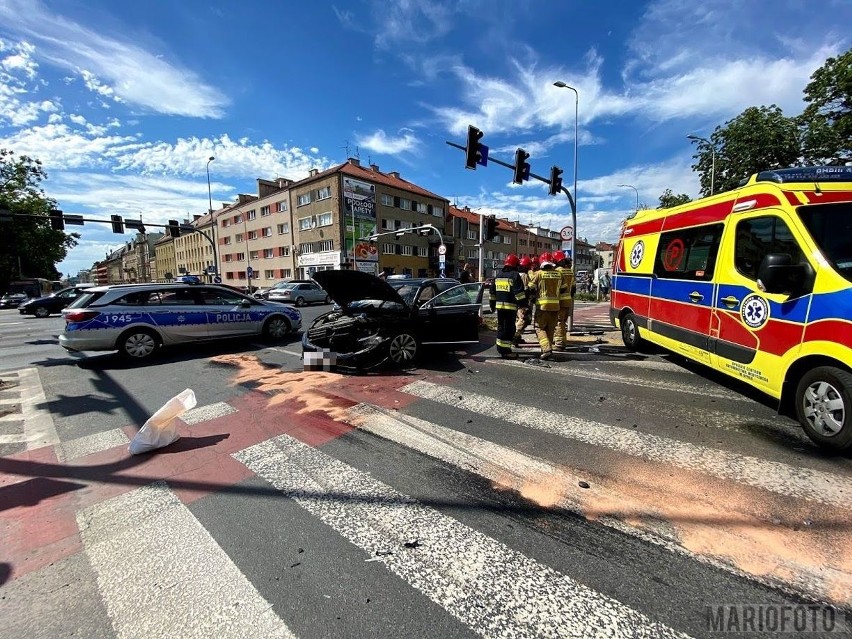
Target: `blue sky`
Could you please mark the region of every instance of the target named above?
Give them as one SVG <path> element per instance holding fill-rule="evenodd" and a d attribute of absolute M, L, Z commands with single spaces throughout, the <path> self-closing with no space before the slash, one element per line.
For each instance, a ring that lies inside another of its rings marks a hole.
<path fill-rule="evenodd" d="M 255 178 L 304 178 L 311 168 L 326 168 L 355 153 L 455 202 L 514 219 L 562 228 L 571 218 L 565 198 L 549 198 L 544 184 L 511 185 L 511 171 L 495 165 L 466 172 L 462 152 L 446 146 L 446 139 L 463 144 L 468 123 L 481 128 L 493 155 L 511 163 L 517 145 L 531 152 L 532 171 L 545 176 L 553 164 L 563 167 L 566 187 L 572 187 L 575 116 L 574 92 L 551 86 L 559 79 L 579 92 L 578 236 L 594 241 L 614 241 L 620 222 L 636 205 L 635 185 L 641 203 L 653 206 L 666 187 L 696 197 L 698 189 L 688 134 L 705 135 L 749 106 L 779 104 L 790 117 L 802 112 L 802 92 L 811 74 L 829 57 L 849 49 L 852 0 L 748 0 L 562 1 L 445 0 L 228 1 L 0 0 L 0 146 L 42 159 L 49 176 L 43 187 L 65 212 L 105 218 L 114 213 L 158 222 L 205 212 L 208 206 L 206 163 L 209 156 L 214 207 L 256 189 Z M 58 268 L 75 274 L 123 242 L 103 224 L 68 228 L 83 233 L 80 244 Z"/>

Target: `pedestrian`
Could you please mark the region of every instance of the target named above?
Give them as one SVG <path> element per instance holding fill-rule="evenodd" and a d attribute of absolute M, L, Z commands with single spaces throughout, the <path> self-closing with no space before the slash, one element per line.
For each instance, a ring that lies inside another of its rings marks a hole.
<path fill-rule="evenodd" d="M 609 301 L 609 296 L 611 281 L 609 271 L 608 269 L 601 269 L 601 274 L 599 279 L 599 283 L 601 295 L 604 301 Z"/>
<path fill-rule="evenodd" d="M 532 291 L 536 298 L 536 331 L 541 349 L 541 360 L 547 360 L 552 358 L 553 343 L 560 307 L 560 291 L 563 281 L 563 276 L 561 272 L 555 270 L 555 265 L 552 254 L 545 252 L 540 257 L 541 269 L 532 274 L 529 279 L 528 289 Z"/>
<path fill-rule="evenodd" d="M 465 263 L 464 267 L 459 276 L 459 282 L 463 284 L 469 283 L 472 281 L 471 268 L 469 263 Z"/>
<path fill-rule="evenodd" d="M 527 287 L 529 279 L 529 273 L 532 263 L 532 261 L 529 256 L 523 256 L 519 262 L 519 275 L 522 281 L 525 292 L 526 304 L 518 306 L 515 327 L 515 334 L 513 340 L 513 345 L 517 347 L 523 342 L 523 333 L 530 324 L 532 320 L 532 312 L 530 307 L 529 294 Z"/>
<path fill-rule="evenodd" d="M 573 305 L 573 298 L 576 291 L 574 280 L 574 276 L 570 260 L 563 251 L 558 250 L 553 254 L 553 258 L 556 265 L 556 269 L 562 276 L 562 281 L 559 292 L 559 300 L 560 304 L 558 315 L 557 324 L 554 335 L 554 348 L 561 351 L 565 350 L 567 343 L 567 320 L 571 312 Z"/>
<path fill-rule="evenodd" d="M 509 254 L 505 260 L 503 268 L 493 280 L 490 286 L 490 309 L 497 312 L 497 336 L 496 343 L 498 353 L 505 359 L 517 359 L 517 355 L 512 350 L 518 306 L 526 304 L 526 292 L 521 278 L 518 272 L 519 258 L 514 254 Z"/>

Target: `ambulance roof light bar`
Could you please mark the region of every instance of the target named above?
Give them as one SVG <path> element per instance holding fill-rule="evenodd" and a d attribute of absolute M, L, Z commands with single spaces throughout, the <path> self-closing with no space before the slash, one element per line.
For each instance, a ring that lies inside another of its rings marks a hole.
<path fill-rule="evenodd" d="M 756 177 L 755 182 L 793 183 L 798 182 L 852 182 L 852 166 L 815 166 L 813 167 L 793 167 L 759 172 Z"/>

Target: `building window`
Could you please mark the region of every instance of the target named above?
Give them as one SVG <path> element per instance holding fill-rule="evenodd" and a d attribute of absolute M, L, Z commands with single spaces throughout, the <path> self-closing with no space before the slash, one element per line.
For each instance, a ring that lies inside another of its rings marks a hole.
<path fill-rule="evenodd" d="M 276 208 L 277 212 L 285 212 L 288 210 L 288 206 L 287 201 L 279 201 L 281 202 L 277 202 Z"/>
<path fill-rule="evenodd" d="M 239 243 L 244 241 L 244 235 L 241 233 L 237 233 L 235 237 L 235 242 Z"/>
<path fill-rule="evenodd" d="M 400 208 L 404 210 L 411 210 L 411 201 L 405 198 L 400 198 Z"/>
<path fill-rule="evenodd" d="M 328 212 L 317 215 L 317 226 L 328 226 L 333 223 L 332 216 L 332 212 Z"/>
<path fill-rule="evenodd" d="M 417 249 L 417 253 L 418 257 L 427 257 L 428 253 L 428 251 L 427 247 L 418 246 Z"/>
<path fill-rule="evenodd" d="M 229 219 L 223 219 L 221 224 L 222 228 L 229 227 L 231 224 L 231 220 Z"/>
<path fill-rule="evenodd" d="M 280 272 L 280 277 L 284 278 L 288 278 L 292 276 L 292 274 L 291 269 L 282 269 L 278 272 Z"/>
<path fill-rule="evenodd" d="M 223 244 L 226 245 L 231 245 L 231 237 L 229 236 L 227 236 L 223 238 Z"/>
<path fill-rule="evenodd" d="M 247 211 L 246 216 L 247 220 L 251 221 L 256 219 L 256 212 L 253 208 L 252 210 Z"/>
<path fill-rule="evenodd" d="M 317 200 L 321 200 L 326 199 L 331 197 L 331 190 L 329 185 L 324 187 L 317 190 Z"/>
<path fill-rule="evenodd" d="M 468 229 L 467 234 L 467 239 L 474 240 L 478 239 L 477 238 L 477 231 L 475 230 Z"/>
<path fill-rule="evenodd" d="M 248 239 L 250 240 L 254 240 L 258 239 L 258 235 L 256 230 L 253 230 L 248 232 Z"/>
<path fill-rule="evenodd" d="M 382 244 L 382 253 L 386 255 L 391 255 L 395 254 L 395 245 L 391 243 L 386 243 Z"/>
<path fill-rule="evenodd" d="M 309 254 L 314 252 L 314 243 L 301 243 L 299 247 L 300 254 Z"/>
<path fill-rule="evenodd" d="M 299 218 L 299 227 L 300 231 L 310 230 L 312 227 L 312 222 L 313 218 L 311 217 Z"/>
<path fill-rule="evenodd" d="M 272 235 L 272 228 L 270 227 L 266 227 L 262 229 L 261 234 L 264 238 L 273 236 Z"/>
<path fill-rule="evenodd" d="M 264 273 L 264 278 L 268 280 L 270 279 L 274 279 L 275 275 L 274 274 L 274 270 L 265 270 Z"/>
<path fill-rule="evenodd" d="M 387 206 L 393 206 L 393 196 L 392 196 L 388 194 L 382 194 L 381 197 L 381 204 Z"/>
<path fill-rule="evenodd" d="M 282 224 L 278 224 L 277 227 L 278 234 L 288 234 L 289 232 L 289 223 L 284 223 Z"/>
<path fill-rule="evenodd" d="M 395 225 L 395 220 L 388 218 L 383 218 L 381 222 L 381 228 L 384 229 L 391 229 L 396 228 Z"/>
<path fill-rule="evenodd" d="M 333 240 L 325 240 L 320 242 L 319 243 L 319 251 L 322 252 L 329 251 L 333 251 Z"/>
<path fill-rule="evenodd" d="M 310 204 L 311 200 L 311 195 L 310 192 L 299 195 L 297 198 L 297 206 L 301 206 L 305 205 Z"/>
<path fill-rule="evenodd" d="M 413 254 L 413 249 L 414 247 L 410 245 L 402 245 L 401 248 L 401 254 L 407 256 L 412 256 Z"/>
<path fill-rule="evenodd" d="M 290 254 L 290 247 L 288 246 L 282 246 L 278 248 L 279 252 L 279 256 L 284 257 L 288 257 Z"/>
<path fill-rule="evenodd" d="M 231 262 L 232 260 L 232 255 L 230 254 L 225 254 L 225 262 Z"/>
<path fill-rule="evenodd" d="M 245 253 L 237 253 L 235 257 L 236 260 L 239 261 L 244 261 L 245 259 Z"/>
<path fill-rule="evenodd" d="M 233 219 L 234 224 L 239 224 L 243 223 L 243 218 L 241 214 L 240 215 L 236 215 Z"/>
<path fill-rule="evenodd" d="M 274 251 L 272 248 L 268 248 L 263 250 L 263 257 L 266 259 L 273 258 L 274 256 Z"/>
<path fill-rule="evenodd" d="M 438 217 L 442 217 L 443 215 L 443 208 L 439 206 L 434 206 L 433 204 L 432 211 L 432 215 Z"/>
<path fill-rule="evenodd" d="M 508 236 L 502 236 L 503 242 L 505 244 L 511 244 L 511 238 Z"/>
<path fill-rule="evenodd" d="M 477 257 L 477 250 L 475 249 L 468 249 L 467 256 L 469 259 L 473 259 Z"/>
<path fill-rule="evenodd" d="M 268 206 L 261 206 L 260 211 L 261 217 L 269 216 L 271 212 L 270 210 L 270 206 L 266 205 Z"/>
<path fill-rule="evenodd" d="M 427 204 L 425 203 L 418 202 L 417 205 L 417 211 L 420 213 L 426 213 L 427 211 Z"/>
<path fill-rule="evenodd" d="M 249 256 L 250 254 L 250 260 L 255 260 L 259 259 L 259 251 L 253 250 L 255 251 L 250 251 Z"/>

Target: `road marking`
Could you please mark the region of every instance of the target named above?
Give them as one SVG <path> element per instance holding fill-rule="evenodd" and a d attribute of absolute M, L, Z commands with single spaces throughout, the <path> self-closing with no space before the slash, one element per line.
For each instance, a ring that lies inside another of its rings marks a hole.
<path fill-rule="evenodd" d="M 91 454 L 124 445 L 130 441 L 122 429 L 118 428 L 97 433 L 58 443 L 54 449 L 59 462 L 65 462 Z"/>
<path fill-rule="evenodd" d="M 287 627 L 201 524 L 163 482 L 157 482 L 90 507 L 78 513 L 77 520 L 86 553 L 97 577 L 98 587 L 117 634 L 120 638 L 180 637 L 193 638 L 295 637 Z"/>
<path fill-rule="evenodd" d="M 785 496 L 806 499 L 847 509 L 852 505 L 852 480 L 839 475 L 701 446 L 562 414 L 428 382 L 416 381 L 399 390 L 415 396 L 490 417 L 498 416 L 501 420 L 518 425 L 539 430 L 657 462 L 662 462 L 770 491 Z"/>
<path fill-rule="evenodd" d="M 621 637 L 634 636 L 674 637 L 682 634 L 486 536 L 347 465 L 285 434 L 234 454 L 233 456 L 369 555 L 368 559 L 381 556 L 381 563 L 483 637 L 593 636 Z M 418 542 L 415 548 L 406 548 L 405 543 Z"/>
<path fill-rule="evenodd" d="M 3 372 L 7 375 L 16 373 L 18 385 L 8 390 L 17 391 L 18 397 L 11 402 L 21 406 L 21 412 L 8 416 L 8 421 L 17 420 L 22 421 L 24 427 L 21 433 L 3 435 L 0 443 L 7 444 L 20 443 L 25 444 L 27 450 L 53 445 L 60 442 L 50 410 L 46 408 L 47 400 L 36 367 L 14 371 Z"/>
<path fill-rule="evenodd" d="M 212 404 L 201 406 L 191 409 L 180 415 L 180 419 L 188 425 L 192 425 L 231 414 L 236 413 L 238 410 L 226 402 L 218 402 Z"/>
<path fill-rule="evenodd" d="M 613 383 L 672 391 L 707 397 L 712 397 L 747 402 L 753 401 L 738 393 L 711 386 L 699 386 L 694 383 L 690 384 L 657 380 L 650 380 L 646 377 L 631 376 L 620 373 L 615 374 L 591 370 L 587 368 L 577 369 L 571 369 L 559 367 L 551 367 L 549 368 L 536 368 L 536 373 L 543 371 L 554 374 L 585 379 L 591 379 Z M 520 361 L 503 360 L 494 358 L 493 363 L 506 366 L 522 367 L 528 369 L 528 365 Z"/>

